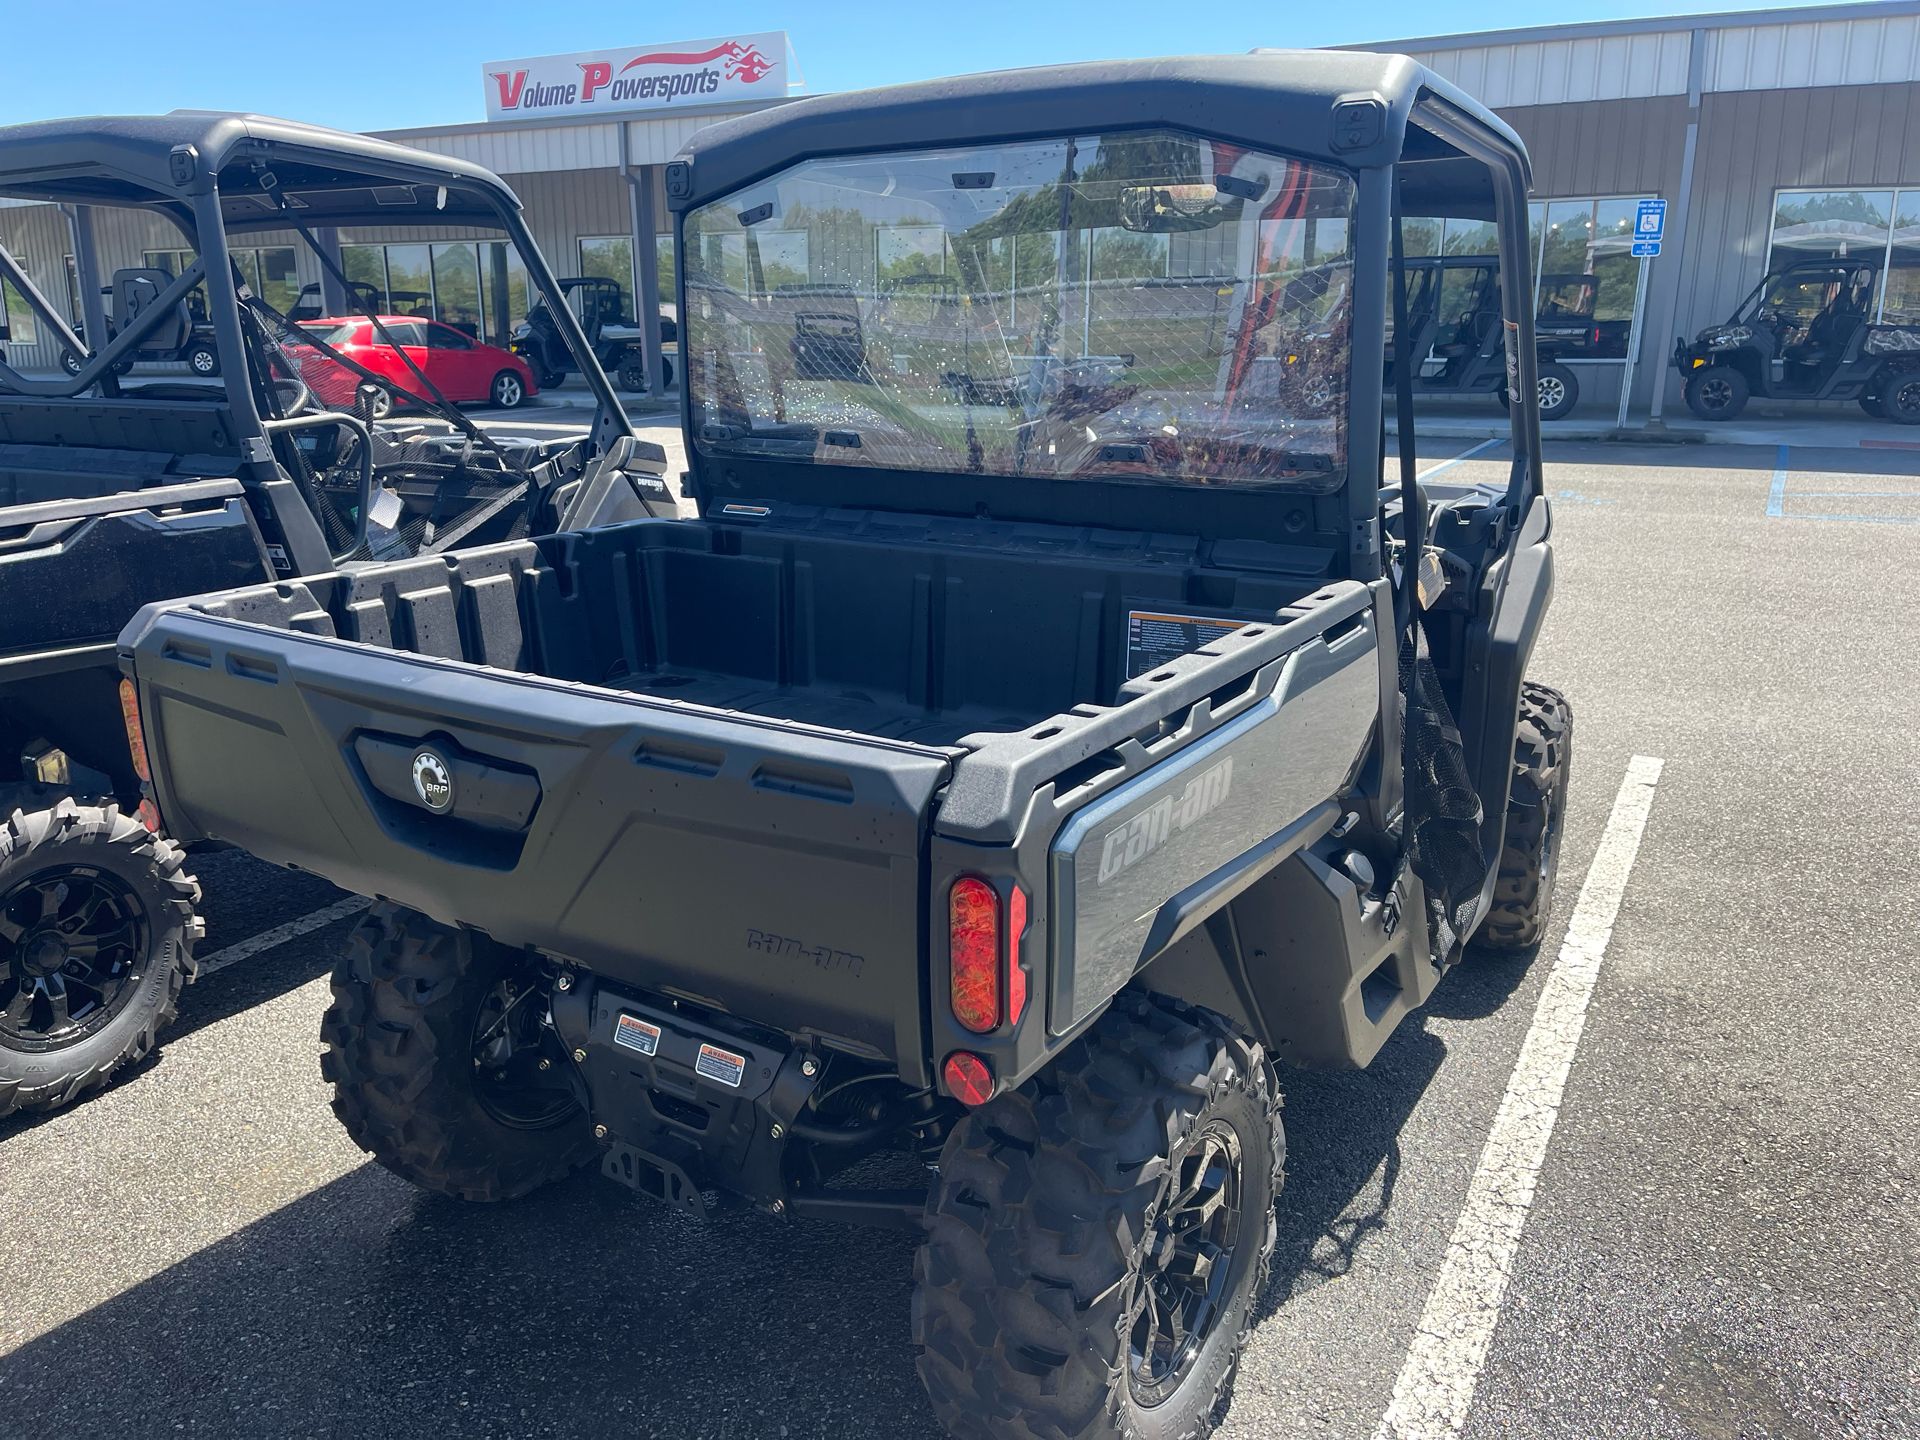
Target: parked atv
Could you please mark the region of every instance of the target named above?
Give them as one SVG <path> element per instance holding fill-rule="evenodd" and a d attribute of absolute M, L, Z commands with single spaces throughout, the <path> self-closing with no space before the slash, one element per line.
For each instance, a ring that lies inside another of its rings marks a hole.
<path fill-rule="evenodd" d="M 1920 324 L 1882 323 L 1876 318 L 1884 256 L 1878 253 L 1857 257 L 1796 260 L 1769 274 L 1745 297 L 1726 324 L 1705 327 L 1691 343 L 1678 339 L 1672 362 L 1683 378 L 1686 403 L 1695 415 L 1706 421 L 1727 421 L 1742 413 L 1750 399 L 1855 400 L 1868 415 L 1902 424 L 1920 424 Z"/>
<path fill-rule="evenodd" d="M 202 313 L 196 313 L 197 296 L 188 296 L 185 322 L 160 326 L 145 343 L 116 364 L 113 374 L 127 374 L 136 362 L 184 363 L 196 377 L 210 378 L 220 375 L 220 356 L 213 328 Z M 110 340 L 156 301 L 175 279 L 165 268 L 128 268 L 115 271 L 112 284 L 100 292 L 114 298 L 114 312 L 107 317 L 107 333 Z M 69 375 L 80 375 L 87 351 L 82 347 L 63 349 L 60 362 Z M 76 341 L 84 341 L 84 326 L 76 321 L 71 332 Z"/>
<path fill-rule="evenodd" d="M 1434 256 L 1408 259 L 1410 356 L 1417 357 L 1414 378 L 1416 394 L 1488 394 L 1504 407 L 1508 402 L 1507 353 L 1503 335 L 1498 256 Z M 1552 320 L 1535 317 L 1536 389 L 1541 420 L 1565 419 L 1577 405 L 1580 391 L 1577 376 L 1563 359 L 1590 350 L 1594 337 L 1590 318 L 1592 288 L 1587 289 L 1588 317 L 1568 316 L 1558 306 Z M 1553 277 L 1561 282 L 1546 294 L 1564 298 L 1570 294 L 1564 277 Z M 1389 383 L 1399 350 L 1397 338 L 1389 349 Z"/>
<path fill-rule="evenodd" d="M 558 282 L 599 363 L 629 392 L 642 393 L 648 388 L 641 332 L 624 307 L 621 287 L 616 281 L 597 277 L 569 277 Z M 556 387 L 575 367 L 562 339 L 550 306 L 543 300 L 536 302 L 514 332 L 510 348 L 530 364 L 542 388 Z M 659 318 L 659 336 L 663 349 L 677 344 L 677 327 L 674 319 L 663 313 Z M 664 384 L 671 387 L 674 374 L 670 358 L 662 357 Z"/>
<path fill-rule="evenodd" d="M 0 1113 L 62 1105 L 151 1051 L 195 967 L 199 890 L 142 787 L 148 776 L 140 718 L 117 666 L 113 638 L 143 603 L 218 587 L 276 581 L 402 556 L 416 564 L 459 544 L 516 538 L 599 517 L 645 514 L 642 489 L 659 494 L 660 452 L 643 459 L 606 380 L 570 319 L 562 327 L 601 405 L 589 437 L 524 439 L 476 428 L 418 372 L 401 389 L 438 419 L 373 424 L 367 396 L 399 383 L 332 349 L 238 289 L 228 237 L 263 228 L 290 229 L 312 243 L 303 216 L 313 202 L 345 224 L 496 227 L 521 249 L 536 290 L 557 292 L 505 186 L 483 169 L 393 145 L 278 121 L 181 111 L 163 118 L 87 119 L 0 129 L 0 195 L 147 211 L 175 218 L 201 256 L 178 278 L 156 270 L 120 271 L 113 337 L 93 355 L 2 245 L 0 272 L 77 361 L 77 375 L 35 380 L 0 362 Z M 177 349 L 194 330 L 187 299 L 201 285 L 225 364 L 213 383 L 121 384 L 129 360 Z M 357 401 L 329 407 L 299 377 L 313 365 L 343 366 L 363 382 Z"/>
<path fill-rule="evenodd" d="M 692 520 L 651 520 L 465 551 L 454 565 L 406 563 L 147 606 L 120 637 L 163 818 L 380 897 L 335 970 L 322 1066 L 348 1134 L 388 1169 L 427 1189 L 479 1202 L 519 1197 L 584 1165 L 686 1213 L 749 1202 L 771 1217 L 870 1220 L 920 1234 L 911 1316 L 920 1372 L 942 1424 L 962 1437 L 1197 1436 L 1211 1429 L 1266 1293 L 1286 1160 L 1280 1066 L 1364 1066 L 1460 958 L 1467 940 L 1524 951 L 1546 933 L 1567 794 L 1572 720 L 1564 697 L 1524 677 L 1552 588 L 1537 409 L 1510 414 L 1514 461 L 1499 483 L 1420 484 L 1411 432 L 1383 491 L 1384 313 L 1413 276 L 1391 261 L 1396 210 L 1497 219 L 1505 296 L 1530 297 L 1526 156 L 1512 130 L 1445 80 L 1402 56 L 1311 51 L 1031 70 L 796 101 L 697 133 L 666 174 L 679 240 Z M 750 214 L 773 230 L 809 223 L 824 274 L 859 274 L 903 216 L 942 235 L 967 315 L 939 382 L 792 343 L 805 316 L 888 303 L 868 292 L 774 298 L 740 280 L 760 271 Z M 1232 313 L 1165 303 L 1119 371 L 1056 379 L 1082 348 L 1054 301 L 1085 275 L 1076 237 L 1099 226 L 1151 256 L 1177 235 L 1220 265 Z M 1344 311 L 1271 258 L 1300 235 L 1336 238 L 1357 258 Z M 1341 381 L 1315 414 L 1255 371 L 1302 331 Z M 1531 307 L 1507 308 L 1518 392 L 1537 385 Z M 992 335 L 1017 283 L 1030 330 Z M 708 265 L 722 245 L 744 236 L 747 265 Z"/>

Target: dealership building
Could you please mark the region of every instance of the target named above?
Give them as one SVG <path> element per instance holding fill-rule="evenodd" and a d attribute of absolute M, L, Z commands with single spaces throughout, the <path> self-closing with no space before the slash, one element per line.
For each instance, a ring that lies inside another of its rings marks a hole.
<path fill-rule="evenodd" d="M 1532 232 L 1538 276 L 1592 276 L 1596 346 L 1579 361 L 1584 402 L 1612 410 L 1635 350 L 1630 413 L 1644 417 L 1678 405 L 1676 382 L 1665 362 L 1675 336 L 1724 319 L 1770 267 L 1792 256 L 1872 256 L 1883 262 L 1874 314 L 1920 324 L 1920 0 L 1547 27 L 1350 46 L 1410 54 L 1498 111 L 1526 141 L 1533 163 Z M 506 62 L 482 67 L 486 121 L 382 133 L 398 142 L 474 161 L 502 175 L 524 202 L 533 232 L 556 273 L 607 277 L 619 284 L 629 314 L 671 295 L 674 255 L 662 170 L 698 127 L 788 101 L 798 82 L 786 35 L 770 34 Z M 380 290 L 397 313 L 427 313 L 498 341 L 526 309 L 525 281 L 507 248 L 450 231 L 444 239 L 367 230 L 334 236 L 346 275 Z M 80 318 L 86 256 L 103 277 L 121 266 L 182 264 L 180 236 L 144 214 L 0 203 L 0 237 L 40 287 Z M 317 260 L 291 237 L 249 236 L 237 258 L 257 291 L 281 310 L 322 278 Z M 11 357 L 22 368 L 52 367 L 60 356 L 16 295 L 6 295 Z M 1487 253 L 1487 226 L 1459 222 L 1408 226 L 1413 252 Z M 1634 218 L 1644 198 L 1668 202 L 1658 258 L 1634 257 Z M 804 230 L 775 240 L 782 272 L 819 280 Z M 875 285 L 898 257 L 877 253 L 890 245 L 923 249 L 925 236 L 880 233 L 872 262 Z"/>

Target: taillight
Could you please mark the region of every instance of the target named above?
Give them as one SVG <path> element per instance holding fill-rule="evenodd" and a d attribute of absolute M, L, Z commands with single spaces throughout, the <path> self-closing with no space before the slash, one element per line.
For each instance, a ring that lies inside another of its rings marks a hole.
<path fill-rule="evenodd" d="M 150 782 L 151 775 L 135 687 L 130 679 L 123 677 L 118 685 L 123 722 L 136 775 L 143 782 Z"/>
<path fill-rule="evenodd" d="M 943 1067 L 943 1076 L 950 1093 L 968 1107 L 978 1107 L 992 1098 L 995 1082 L 990 1068 L 985 1060 L 969 1052 L 957 1051 L 948 1057 Z"/>
<path fill-rule="evenodd" d="M 992 885 L 980 877 L 964 876 L 954 882 L 949 897 L 950 935 L 950 1002 L 955 1017 L 966 1029 L 983 1034 L 1020 1019 L 1028 999 L 1028 978 L 1021 964 L 1021 941 L 1028 923 L 1028 895 L 1017 885 L 1012 887 L 1006 904 L 1004 929 L 1000 897 Z"/>
<path fill-rule="evenodd" d="M 1010 894 L 1008 906 L 1007 945 L 1007 1015 L 1009 1023 L 1019 1022 L 1027 1000 L 1027 976 L 1021 962 L 1022 941 L 1027 925 L 1027 895 L 1015 884 Z"/>
<path fill-rule="evenodd" d="M 950 929 L 950 1000 L 952 1013 L 963 1027 L 978 1034 L 995 1029 L 1000 1019 L 1002 991 L 1000 965 L 1000 908 L 997 894 L 983 878 L 965 875 L 952 884 L 949 899 Z"/>

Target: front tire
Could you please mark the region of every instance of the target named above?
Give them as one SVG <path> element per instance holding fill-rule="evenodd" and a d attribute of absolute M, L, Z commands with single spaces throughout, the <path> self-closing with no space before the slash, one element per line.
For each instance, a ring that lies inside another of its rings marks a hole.
<path fill-rule="evenodd" d="M 1544 421 L 1558 420 L 1570 414 L 1577 404 L 1580 392 L 1578 379 L 1570 368 L 1557 362 L 1546 362 L 1538 367 L 1537 380 L 1539 420 Z"/>
<path fill-rule="evenodd" d="M 197 915 L 200 887 L 184 869 L 184 851 L 110 805 L 99 807 L 64 799 L 48 810 L 15 813 L 0 825 L 0 1117 L 17 1110 L 54 1110 L 105 1084 L 117 1070 L 150 1054 L 162 1030 L 174 1019 L 179 992 L 196 974 L 191 948 L 204 931 Z"/>
<path fill-rule="evenodd" d="M 1572 760 L 1573 720 L 1570 704 L 1560 692 L 1532 682 L 1523 682 L 1516 736 L 1514 771 L 1508 802 L 1504 844 L 1492 904 L 1474 943 L 1499 951 L 1526 950 L 1540 943 L 1551 908 Z"/>
<path fill-rule="evenodd" d="M 1909 425 L 1920 424 L 1920 371 L 1907 371 L 1888 376 L 1880 401 L 1880 413 L 1882 417 L 1895 423 Z"/>
<path fill-rule="evenodd" d="M 526 386 L 520 375 L 514 371 L 506 370 L 496 375 L 491 384 L 489 393 L 492 404 L 498 408 L 509 409 L 518 408 L 527 398 Z"/>
<path fill-rule="evenodd" d="M 564 1079 L 566 1058 L 542 1020 L 546 1009 L 543 984 L 516 953 L 470 931 L 452 929 L 397 906 L 382 903 L 359 924 L 332 979 L 333 1000 L 322 1022 L 322 1074 L 334 1086 L 333 1110 L 356 1144 L 388 1170 L 422 1188 L 468 1201 L 514 1200 L 570 1173 L 596 1153 L 585 1118 Z"/>
<path fill-rule="evenodd" d="M 961 1440 L 1075 1436 L 1161 1440 L 1204 1435 L 1232 1379 L 1275 1244 L 1274 1201 L 1283 1180 L 1284 1144 L 1278 1090 L 1263 1050 L 1209 1012 L 1129 991 L 1046 1070 L 1022 1087 L 966 1115 L 947 1142 L 927 1207 L 927 1234 L 916 1264 L 913 1327 L 921 1376 L 943 1426 Z"/>
<path fill-rule="evenodd" d="M 1689 409 L 1700 419 L 1716 422 L 1730 420 L 1739 415 L 1746 406 L 1750 393 L 1749 381 L 1741 371 L 1725 365 L 1711 365 L 1688 376 L 1684 389 L 1684 396 Z"/>

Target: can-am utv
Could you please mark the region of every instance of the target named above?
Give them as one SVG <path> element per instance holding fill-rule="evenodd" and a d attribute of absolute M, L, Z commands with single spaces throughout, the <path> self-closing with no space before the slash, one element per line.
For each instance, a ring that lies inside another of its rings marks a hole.
<path fill-rule="evenodd" d="M 1672 362 L 1684 380 L 1684 399 L 1695 416 L 1708 421 L 1730 420 L 1742 413 L 1750 398 L 1841 401 L 1855 400 L 1868 415 L 1902 424 L 1920 424 L 1920 323 L 1887 323 L 1879 313 L 1883 253 L 1855 257 L 1801 259 L 1770 272 L 1743 300 L 1726 323 L 1704 328 L 1692 342 L 1678 338 Z"/>
<path fill-rule="evenodd" d="M 0 1112 L 62 1104 L 150 1050 L 193 966 L 198 890 L 141 794 L 145 763 L 127 741 L 133 696 L 119 678 L 113 638 L 142 604 L 224 585 L 277 582 L 382 558 L 427 556 L 459 544 L 512 539 L 595 517 L 645 514 L 638 487 L 660 488 L 661 453 L 642 459 L 616 399 L 570 319 L 563 328 L 601 405 L 589 436 L 527 438 L 474 426 L 419 374 L 409 396 L 440 418 L 373 424 L 366 399 L 329 409 L 315 393 L 355 395 L 352 377 L 393 385 L 274 313 L 229 263 L 229 238 L 279 231 L 285 243 L 313 242 L 317 226 L 450 227 L 518 247 L 537 292 L 556 293 L 508 189 L 478 167 L 376 141 L 258 117 L 179 113 L 157 118 L 75 120 L 0 129 L 0 195 L 79 206 L 79 225 L 105 207 L 123 210 L 116 227 L 150 225 L 155 246 L 191 246 L 199 256 L 180 276 L 144 271 L 140 303 L 120 305 L 111 340 L 91 354 L 16 258 L 0 246 L 0 274 L 34 311 L 41 331 L 82 359 L 78 375 L 36 379 L 0 363 L 0 1059 Z M 124 362 L 188 333 L 187 296 L 202 285 L 221 360 L 214 382 L 123 382 Z M 336 251 L 310 243 L 314 264 L 346 293 Z"/>
<path fill-rule="evenodd" d="M 116 365 L 114 374 L 127 375 L 136 361 L 184 364 L 196 377 L 213 378 L 220 372 L 217 342 L 197 292 L 188 296 L 187 323 L 184 329 L 177 323 L 164 325 L 149 335 L 146 343 Z M 116 269 L 111 285 L 102 288 L 102 294 L 114 296 L 115 310 L 105 318 L 109 339 L 117 334 L 123 321 L 130 321 L 152 305 L 176 278 L 161 266 Z M 59 359 L 69 375 L 78 375 L 83 367 L 85 350 L 64 349 Z M 72 327 L 75 338 L 85 339 L 85 323 L 77 320 Z"/>
<path fill-rule="evenodd" d="M 1433 256 L 1408 259 L 1410 356 L 1417 360 L 1413 378 L 1416 394 L 1483 394 L 1507 404 L 1507 365 L 1498 256 Z M 1590 317 L 1594 290 L 1589 276 L 1584 289 L 1557 275 L 1555 285 L 1541 294 L 1553 306 L 1535 317 L 1536 391 L 1541 420 L 1558 420 L 1570 415 L 1579 401 L 1579 380 L 1563 358 L 1592 349 L 1591 321 L 1567 314 L 1567 305 L 1584 299 Z M 1399 341 L 1389 340 L 1388 384 L 1392 383 Z"/>
<path fill-rule="evenodd" d="M 626 309 L 622 288 L 616 280 L 598 277 L 565 277 L 558 282 L 599 363 L 629 392 L 640 393 L 648 389 L 641 330 Z M 511 349 L 530 364 L 542 388 L 557 387 L 575 367 L 551 309 L 544 301 L 537 301 L 514 331 Z M 660 341 L 664 349 L 677 341 L 676 321 L 662 313 L 658 318 Z M 663 383 L 670 388 L 674 377 L 671 360 L 663 358 Z"/>
<path fill-rule="evenodd" d="M 1051 67 L 805 100 L 696 134 L 664 177 L 679 236 L 685 422 L 699 519 L 634 523 L 148 607 L 122 635 L 160 811 L 171 824 L 383 897 L 341 958 L 322 1034 L 337 1115 L 381 1164 L 427 1188 L 478 1201 L 521 1195 L 584 1164 L 691 1213 L 741 1198 L 773 1216 L 865 1218 L 922 1232 L 912 1316 L 920 1369 L 942 1424 L 963 1437 L 1198 1435 L 1210 1427 L 1262 1298 L 1284 1165 L 1278 1065 L 1365 1065 L 1475 938 L 1530 947 L 1546 926 L 1572 739 L 1566 701 L 1523 676 L 1550 597 L 1552 564 L 1534 405 L 1510 406 L 1514 458 L 1499 483 L 1418 483 L 1410 382 L 1400 384 L 1397 476 L 1382 455 L 1386 315 L 1406 311 L 1396 212 L 1495 220 L 1509 296 L 1529 297 L 1526 155 L 1495 116 L 1406 57 L 1324 52 Z M 842 343 L 876 344 L 874 257 L 904 231 L 957 280 L 965 324 L 917 336 L 910 363 L 813 364 L 792 344 L 804 307 L 765 282 L 761 238 L 868 312 Z M 1082 315 L 1090 246 L 1096 270 L 1196 292 Z M 1306 353 L 1340 377 L 1312 413 L 1255 367 Z M 1510 393 L 1535 393 L 1532 313 L 1502 315 Z M 1295 277 L 1338 256 L 1347 272 L 1346 320 Z"/>

